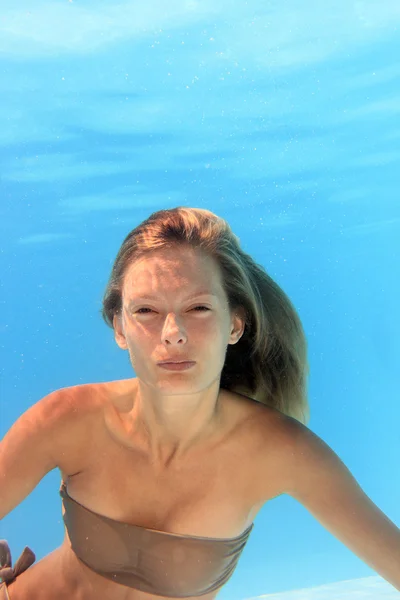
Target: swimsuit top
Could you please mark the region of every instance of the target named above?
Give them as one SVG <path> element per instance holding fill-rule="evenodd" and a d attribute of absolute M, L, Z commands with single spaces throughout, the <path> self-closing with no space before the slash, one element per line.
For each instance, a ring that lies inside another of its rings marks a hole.
<path fill-rule="evenodd" d="M 244 532 L 235 538 L 221 539 L 170 533 L 117 521 L 89 510 L 69 496 L 64 481 L 59 491 L 63 501 L 64 513 L 63 518 L 71 543 L 72 550 L 84 564 L 102 576 L 115 582 L 132 588 L 157 595 L 177 598 L 203 595 L 216 590 L 226 583 L 235 569 L 242 551 L 245 546 L 254 524 L 250 525 Z"/>

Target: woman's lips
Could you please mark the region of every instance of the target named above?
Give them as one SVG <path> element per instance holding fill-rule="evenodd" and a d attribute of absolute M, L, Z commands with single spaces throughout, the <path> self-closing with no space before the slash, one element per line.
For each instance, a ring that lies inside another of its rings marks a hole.
<path fill-rule="evenodd" d="M 185 370 L 190 368 L 196 364 L 195 362 L 191 361 L 187 361 L 183 362 L 174 362 L 160 363 L 157 365 L 168 370 L 179 371 Z"/>

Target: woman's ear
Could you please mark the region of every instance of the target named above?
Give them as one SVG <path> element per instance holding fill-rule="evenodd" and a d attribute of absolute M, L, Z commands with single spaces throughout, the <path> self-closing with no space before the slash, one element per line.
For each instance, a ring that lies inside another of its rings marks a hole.
<path fill-rule="evenodd" d="M 235 311 L 232 319 L 231 330 L 231 339 L 230 344 L 236 344 L 241 338 L 244 332 L 245 327 L 246 317 L 245 311 L 242 307 L 238 307 Z"/>
<path fill-rule="evenodd" d="M 120 348 L 125 350 L 129 348 L 128 347 L 126 339 L 123 328 L 122 319 L 120 314 L 115 314 L 113 318 L 113 324 L 115 341 Z"/>

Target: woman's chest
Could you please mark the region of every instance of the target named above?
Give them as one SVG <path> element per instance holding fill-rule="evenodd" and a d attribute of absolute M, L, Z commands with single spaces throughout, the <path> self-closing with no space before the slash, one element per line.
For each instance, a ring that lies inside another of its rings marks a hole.
<path fill-rule="evenodd" d="M 241 534 L 251 523 L 264 503 L 279 494 L 279 481 L 281 466 L 278 459 L 279 449 L 273 425 L 268 420 L 268 412 L 260 409 L 258 403 L 239 402 L 229 404 L 229 413 L 236 414 L 226 430 L 230 433 L 217 438 L 178 461 L 171 461 L 165 469 L 155 465 L 146 453 L 139 451 L 139 447 L 124 438 L 126 430 L 107 427 L 102 417 L 87 423 L 87 432 L 82 429 L 80 436 L 80 443 L 75 445 L 73 460 L 66 461 L 61 471 L 70 496 L 91 511 L 120 522 L 177 534 L 216 538 L 231 538 Z"/>
<path fill-rule="evenodd" d="M 93 512 L 106 516 L 116 521 L 177 534 L 219 538 L 230 538 L 238 535 L 251 524 L 253 518 L 252 511 L 256 497 L 252 492 L 256 471 L 249 467 L 252 458 L 246 456 L 246 450 L 242 448 L 241 454 L 236 454 L 233 446 L 218 447 L 163 470 L 153 468 L 152 464 L 140 455 L 111 442 L 107 443 L 103 440 L 92 460 L 86 462 L 86 467 L 80 473 L 67 477 L 65 482 L 70 496 Z"/>

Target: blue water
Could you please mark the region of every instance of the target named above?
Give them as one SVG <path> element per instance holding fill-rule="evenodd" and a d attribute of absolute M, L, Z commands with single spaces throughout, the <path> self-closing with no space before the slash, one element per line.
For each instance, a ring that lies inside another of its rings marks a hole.
<path fill-rule="evenodd" d="M 288 293 L 301 316 L 309 343 L 311 428 L 335 450 L 370 497 L 396 524 L 400 524 L 399 435 L 399 375 L 400 353 L 399 286 L 400 212 L 399 191 L 400 129 L 400 4 L 396 1 L 354 0 L 297 1 L 159 0 L 110 2 L 86 0 L 18 1 L 2 0 L 0 7 L 0 114 L 1 324 L 1 436 L 27 408 L 54 389 L 75 384 L 132 377 L 132 368 L 99 317 L 102 295 L 115 254 L 126 234 L 153 211 L 182 205 L 206 208 L 227 219 L 244 247 Z M 327 531 L 300 503 L 283 495 L 263 507 L 234 576 L 218 595 L 220 600 L 242 600 L 266 594 L 273 600 L 399 599 L 399 593 Z M 16 559 L 26 544 L 41 558 L 63 542 L 58 472 L 53 472 L 0 524 L 0 537 L 7 539 Z"/>

